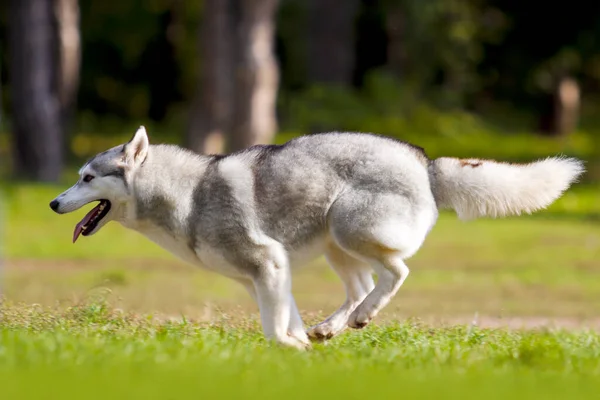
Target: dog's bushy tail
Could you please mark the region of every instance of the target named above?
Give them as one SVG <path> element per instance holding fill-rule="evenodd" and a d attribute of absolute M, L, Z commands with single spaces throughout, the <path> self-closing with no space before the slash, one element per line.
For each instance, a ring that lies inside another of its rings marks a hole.
<path fill-rule="evenodd" d="M 526 164 L 511 164 L 490 160 L 462 159 L 443 157 L 431 161 L 429 172 L 433 192 L 439 209 L 445 208 L 454 209 L 460 219 L 467 220 L 479 217 L 499 217 L 529 213 L 547 207 L 575 182 L 584 171 L 583 163 L 575 158 L 557 157 L 549 158 Z"/>

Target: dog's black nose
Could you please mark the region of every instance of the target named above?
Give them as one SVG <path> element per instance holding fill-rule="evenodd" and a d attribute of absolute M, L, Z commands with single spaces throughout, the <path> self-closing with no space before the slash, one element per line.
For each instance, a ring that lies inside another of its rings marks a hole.
<path fill-rule="evenodd" d="M 59 202 L 56 200 L 54 200 L 50 202 L 50 208 L 55 211 L 57 210 L 59 206 Z"/>

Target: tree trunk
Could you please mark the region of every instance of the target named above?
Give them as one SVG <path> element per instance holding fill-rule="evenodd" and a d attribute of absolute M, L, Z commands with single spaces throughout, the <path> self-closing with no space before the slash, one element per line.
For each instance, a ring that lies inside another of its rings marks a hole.
<path fill-rule="evenodd" d="M 5 150 L 3 151 L 0 147 L 0 182 L 4 178 L 3 173 L 7 166 L 7 161 L 9 158 Z M 2 89 L 2 79 L 0 79 L 0 130 L 4 130 L 3 122 L 4 122 L 3 118 L 4 116 L 3 112 Z M 5 48 L 3 43 L 0 43 L 0 60 L 5 52 Z M 0 62 L 0 78 L 2 75 L 2 66 Z M 2 211 L 1 208 L 2 205 L 0 203 L 0 212 Z M 1 198 L 1 191 L 0 196 Z"/>
<path fill-rule="evenodd" d="M 69 123 L 76 101 L 79 84 L 79 77 L 81 58 L 81 42 L 79 24 L 79 7 L 78 0 L 55 0 L 55 15 L 57 24 L 58 52 L 59 61 L 56 92 L 61 106 L 61 114 L 64 130 Z"/>
<path fill-rule="evenodd" d="M 13 126 L 15 172 L 18 177 L 48 182 L 58 181 L 63 167 L 63 137 L 61 129 L 60 103 L 55 95 L 54 88 L 57 74 L 56 45 L 52 0 L 10 0 L 9 39 L 10 52 L 9 59 L 14 127 Z"/>
<path fill-rule="evenodd" d="M 576 80 L 569 77 L 564 77 L 559 80 L 556 91 L 555 97 L 556 101 L 555 105 L 556 111 L 555 134 L 561 136 L 567 135 L 573 132 L 577 126 L 579 117 L 580 99 L 580 89 Z"/>
<path fill-rule="evenodd" d="M 308 71 L 309 79 L 314 82 L 338 84 L 343 85 L 351 85 L 353 76 L 355 60 L 354 52 L 355 48 L 355 18 L 358 10 L 359 0 L 309 0 L 308 53 Z"/>
<path fill-rule="evenodd" d="M 580 102 L 580 90 L 579 85 L 575 79 L 566 76 L 557 79 L 552 94 L 547 96 L 546 101 L 546 109 L 544 109 L 540 118 L 540 123 L 539 128 L 542 133 L 549 136 L 565 136 L 573 132 L 576 128 L 579 120 Z"/>
<path fill-rule="evenodd" d="M 2 92 L 2 78 L 1 80 L 2 72 L 2 65 L 0 62 L 0 129 L 4 128 L 2 127 L 3 122 L 3 111 Z M 0 42 L 0 58 L 1 60 L 3 54 L 5 51 L 4 44 Z"/>
<path fill-rule="evenodd" d="M 238 26 L 237 39 L 235 80 L 236 84 L 234 122 L 230 146 L 231 151 L 243 149 L 256 144 L 266 144 L 272 142 L 277 129 L 276 103 L 279 80 L 278 66 L 274 54 L 274 42 L 275 16 L 278 0 L 238 0 L 240 19 Z"/>
<path fill-rule="evenodd" d="M 386 30 L 388 38 L 387 53 L 388 66 L 393 74 L 402 79 L 406 73 L 407 63 L 407 57 L 405 43 L 405 24 L 406 24 L 404 11 L 399 7 L 395 7 L 387 11 L 386 16 Z"/>
<path fill-rule="evenodd" d="M 231 16 L 231 0 L 205 0 L 204 15 L 198 33 L 198 51 L 202 56 L 202 64 L 200 68 L 200 77 L 190 117 L 190 121 L 186 135 L 186 147 L 203 154 L 220 153 L 224 151 L 225 139 L 230 130 L 233 105 L 232 97 L 233 91 L 233 84 L 234 28 Z"/>

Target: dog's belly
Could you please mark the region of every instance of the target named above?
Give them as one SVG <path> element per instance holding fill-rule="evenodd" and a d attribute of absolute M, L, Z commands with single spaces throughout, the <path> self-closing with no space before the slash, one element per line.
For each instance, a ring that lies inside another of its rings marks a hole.
<path fill-rule="evenodd" d="M 205 243 L 201 243 L 196 251 L 197 260 L 196 264 L 204 268 L 232 278 L 247 278 L 253 276 L 253 271 L 245 270 L 243 265 L 235 265 L 225 256 L 225 252 L 231 252 L 231 249 L 215 248 Z M 293 250 L 285 250 L 289 263 L 291 269 L 302 267 L 323 254 L 327 238 L 321 237 Z M 279 247 L 283 249 L 282 245 L 274 243 L 275 248 Z"/>
<path fill-rule="evenodd" d="M 196 250 L 197 261 L 196 265 L 202 268 L 233 279 L 247 279 L 252 277 L 253 273 L 253 269 L 248 270 L 244 270 L 244 265 L 236 265 L 229 261 L 224 253 L 228 250 L 214 248 L 206 244 L 201 244 Z"/>
<path fill-rule="evenodd" d="M 288 250 L 288 255 L 291 268 L 298 268 L 303 266 L 323 255 L 327 243 L 329 239 L 328 235 L 322 235 L 305 244 L 294 249 Z"/>
<path fill-rule="evenodd" d="M 243 266 L 233 265 L 225 255 L 225 252 L 230 252 L 234 249 L 215 248 L 207 243 L 200 242 L 195 250 L 189 247 L 189 238 L 176 236 L 163 230 L 158 227 L 148 225 L 146 226 L 136 226 L 137 230 L 152 241 L 175 256 L 188 263 L 220 274 L 232 278 L 246 278 L 250 275 L 248 271 L 244 271 Z M 282 246 L 286 253 L 289 261 L 290 268 L 298 268 L 303 266 L 322 255 L 330 238 L 327 234 L 323 234 L 314 238 L 308 242 L 290 249 L 276 242 L 278 246 Z"/>

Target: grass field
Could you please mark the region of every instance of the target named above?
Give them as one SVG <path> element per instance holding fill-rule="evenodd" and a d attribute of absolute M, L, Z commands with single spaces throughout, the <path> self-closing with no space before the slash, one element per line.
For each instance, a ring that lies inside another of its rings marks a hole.
<path fill-rule="evenodd" d="M 71 244 L 72 228 L 88 209 L 60 217 L 49 210 L 48 202 L 69 185 L 70 170 L 63 185 L 44 186 L 15 183 L 3 186 L 4 202 L 3 268 L 0 283 L 4 301 L 0 306 L 0 399 L 57 398 L 146 398 L 177 399 L 186 397 L 225 398 L 378 398 L 395 397 L 418 398 L 597 398 L 600 381 L 600 186 L 592 180 L 575 186 L 547 210 L 534 215 L 503 219 L 461 222 L 451 213 L 444 212 L 419 253 L 407 262 L 412 273 L 391 304 L 363 331 L 350 330 L 305 354 L 272 346 L 263 339 L 256 306 L 241 287 L 222 277 L 186 265 L 136 233 L 111 223 L 95 236 Z M 336 309 L 344 300 L 343 286 L 321 258 L 294 273 L 294 293 L 306 323 L 314 324 Z"/>
<path fill-rule="evenodd" d="M 360 332 L 351 332 L 328 344 L 317 344 L 312 352 L 304 353 L 274 347 L 265 342 L 252 323 L 219 321 L 219 325 L 159 321 L 109 310 L 100 302 L 61 311 L 29 307 L 6 307 L 0 321 L 0 373 L 3 399 L 44 398 L 129 398 L 177 399 L 184 398 L 261 398 L 272 399 L 329 398 L 476 398 L 505 399 L 596 398 L 600 385 L 600 336 L 590 331 L 573 332 L 544 330 L 516 332 L 468 327 L 433 328 L 413 322 L 396 323 L 382 327 L 371 326 Z"/>

